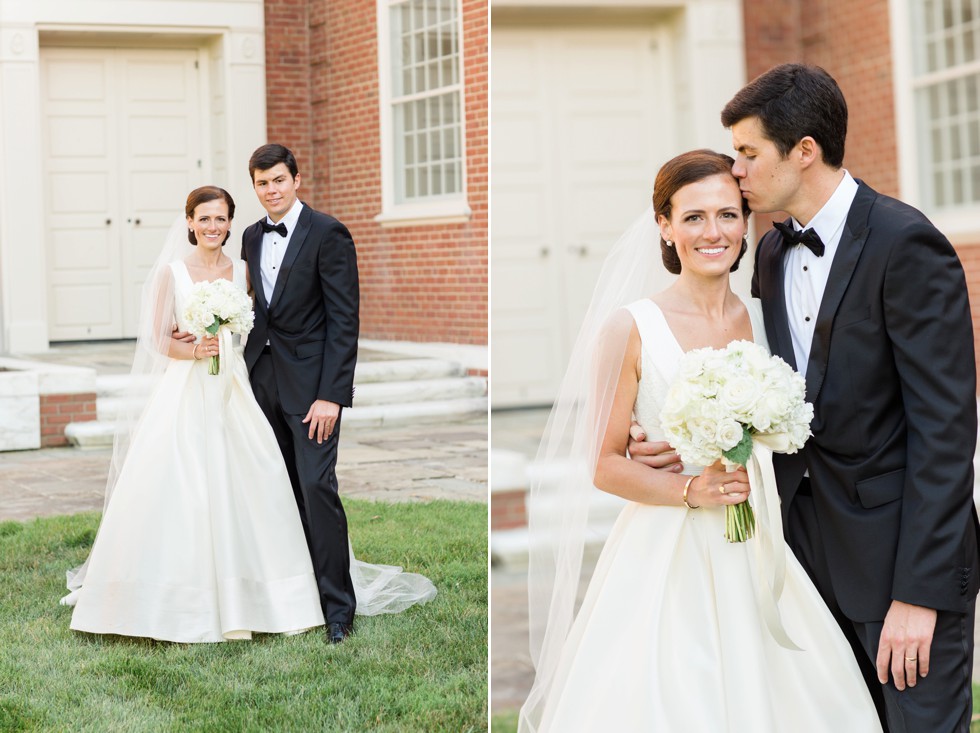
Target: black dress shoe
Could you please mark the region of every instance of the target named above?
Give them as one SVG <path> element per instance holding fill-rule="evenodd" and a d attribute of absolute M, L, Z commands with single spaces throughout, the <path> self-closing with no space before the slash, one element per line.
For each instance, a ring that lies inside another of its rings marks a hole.
<path fill-rule="evenodd" d="M 353 633 L 352 625 L 340 623 L 330 623 L 327 627 L 327 637 L 329 642 L 335 644 L 343 642 L 346 637 Z"/>

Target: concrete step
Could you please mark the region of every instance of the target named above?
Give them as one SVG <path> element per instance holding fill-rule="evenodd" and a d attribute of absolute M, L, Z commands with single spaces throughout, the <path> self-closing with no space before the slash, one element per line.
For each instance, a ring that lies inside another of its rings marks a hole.
<path fill-rule="evenodd" d="M 392 381 L 357 384 L 353 404 L 355 408 L 384 404 L 399 404 L 409 402 L 420 402 L 433 401 L 442 402 L 475 397 L 484 397 L 487 393 L 487 379 L 482 377 L 458 376 L 454 378 L 432 379 L 419 379 L 412 381 Z"/>
<path fill-rule="evenodd" d="M 361 389 L 370 384 L 398 382 L 430 381 L 466 377 L 466 369 L 459 363 L 438 359 L 397 359 L 393 360 L 368 362 L 356 365 L 354 385 Z M 101 375 L 96 378 L 96 390 L 99 397 L 120 397 L 124 395 L 132 379 L 128 373 L 117 375 Z"/>
<path fill-rule="evenodd" d="M 422 358 L 367 362 L 358 365 L 355 374 L 356 393 L 354 407 L 344 413 L 344 427 L 351 430 L 382 427 L 390 425 L 448 423 L 488 414 L 487 378 L 466 376 L 465 370 L 460 364 L 447 360 Z M 74 423 L 66 427 L 65 433 L 70 442 L 81 447 L 102 447 L 111 445 L 116 421 L 123 413 L 129 399 L 126 394 L 132 378 L 128 375 L 105 375 L 97 378 L 97 421 L 83 423 Z"/>
<path fill-rule="evenodd" d="M 399 359 L 358 363 L 355 370 L 355 385 L 382 382 L 395 382 L 439 379 L 453 377 L 465 376 L 467 370 L 460 364 L 449 360 L 420 358 L 418 359 Z"/>
<path fill-rule="evenodd" d="M 413 381 L 383 382 L 371 382 L 357 385 L 353 406 L 357 408 L 380 405 L 403 405 L 413 403 L 434 402 L 439 403 L 485 397 L 487 393 L 487 380 L 483 377 L 458 376 L 454 378 L 432 379 L 421 379 Z M 106 389 L 99 392 L 97 400 L 97 420 L 115 421 L 127 406 L 129 398 L 124 396 L 126 385 L 119 379 L 105 385 Z"/>
<path fill-rule="evenodd" d="M 343 417 L 343 429 L 348 432 L 398 425 L 413 424 L 418 425 L 451 423 L 488 415 L 488 400 L 486 396 L 478 396 L 426 402 L 405 402 L 397 404 L 379 404 L 351 408 L 345 411 Z M 101 416 L 95 421 L 69 424 L 65 429 L 65 434 L 71 444 L 84 448 L 98 448 L 111 446 L 115 427 L 114 419 L 105 419 Z"/>

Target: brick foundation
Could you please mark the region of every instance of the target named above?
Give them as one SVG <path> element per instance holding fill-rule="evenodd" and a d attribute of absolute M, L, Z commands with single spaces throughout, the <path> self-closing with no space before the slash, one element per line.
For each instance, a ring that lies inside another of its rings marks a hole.
<path fill-rule="evenodd" d="M 83 393 L 41 394 L 39 399 L 41 447 L 55 447 L 69 445 L 64 433 L 65 427 L 70 423 L 96 420 L 96 392 Z"/>
<path fill-rule="evenodd" d="M 527 526 L 527 517 L 525 499 L 525 490 L 509 490 L 509 491 L 492 492 L 490 505 L 491 521 L 491 531 L 494 531 Z"/>

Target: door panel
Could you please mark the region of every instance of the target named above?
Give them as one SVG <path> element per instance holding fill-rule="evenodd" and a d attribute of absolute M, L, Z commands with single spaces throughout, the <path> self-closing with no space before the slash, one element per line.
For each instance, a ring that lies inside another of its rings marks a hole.
<path fill-rule="evenodd" d="M 615 240 L 649 204 L 655 171 L 672 153 L 671 128 L 656 111 L 654 90 L 668 88 L 667 55 L 660 46 L 658 28 L 603 26 L 595 28 L 495 28 L 493 36 L 492 173 L 492 397 L 494 407 L 545 404 L 553 400 L 604 259 Z M 664 272 L 664 286 L 671 278 Z"/>
<path fill-rule="evenodd" d="M 43 48 L 41 62 L 47 202 L 46 232 L 49 293 L 49 337 L 52 341 L 135 337 L 141 285 L 175 216 L 181 212 L 185 196 L 199 178 L 203 117 L 200 111 L 196 50 L 103 49 L 99 48 Z"/>

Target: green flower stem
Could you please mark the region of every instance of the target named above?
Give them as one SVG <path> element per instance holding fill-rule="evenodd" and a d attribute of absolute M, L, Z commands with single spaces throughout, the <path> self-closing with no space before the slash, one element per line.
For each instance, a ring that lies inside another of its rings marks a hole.
<path fill-rule="evenodd" d="M 208 375 L 219 375 L 220 360 L 219 362 L 220 356 L 219 355 L 215 355 L 210 357 L 209 362 Z"/>
<path fill-rule="evenodd" d="M 726 507 L 726 526 L 725 537 L 730 543 L 742 542 L 746 541 L 754 536 L 755 522 L 754 513 L 749 503 L 746 501 L 736 505 L 730 505 Z"/>

